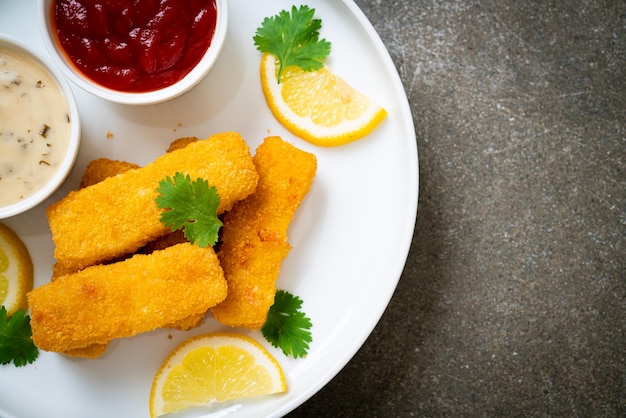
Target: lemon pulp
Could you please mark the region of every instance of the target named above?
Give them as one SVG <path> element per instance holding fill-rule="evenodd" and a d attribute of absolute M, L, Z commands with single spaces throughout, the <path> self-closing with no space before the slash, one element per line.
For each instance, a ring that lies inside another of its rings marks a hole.
<path fill-rule="evenodd" d="M 26 247 L 19 237 L 7 226 L 0 222 L 0 304 L 6 307 L 8 317 L 21 309 L 27 309 L 26 293 L 32 289 L 33 283 L 33 267 L 30 255 Z"/>
<path fill-rule="evenodd" d="M 325 67 L 317 71 L 305 71 L 295 66 L 284 67 L 280 84 L 277 80 L 278 64 L 276 58 L 270 54 L 263 54 L 260 67 L 262 89 L 268 106 L 277 120 L 292 133 L 314 144 L 324 146 L 337 146 L 360 139 L 372 132 L 385 118 L 387 114 L 386 110 L 362 93 L 351 86 L 344 80 Z"/>
<path fill-rule="evenodd" d="M 280 365 L 262 346 L 252 339 L 243 335 L 223 333 L 213 333 L 190 338 L 173 351 L 163 363 L 154 378 L 150 399 L 150 412 L 152 417 L 183 410 L 192 407 L 207 406 L 217 402 L 279 393 L 286 390 L 286 381 Z"/>

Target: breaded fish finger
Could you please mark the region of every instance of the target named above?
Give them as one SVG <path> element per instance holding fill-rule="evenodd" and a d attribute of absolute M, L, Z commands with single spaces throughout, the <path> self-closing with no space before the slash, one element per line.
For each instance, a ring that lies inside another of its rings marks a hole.
<path fill-rule="evenodd" d="M 92 160 L 87 165 L 83 173 L 79 187 L 84 188 L 100 182 L 105 179 L 130 170 L 133 169 L 140 168 L 140 166 L 136 164 L 124 161 L 108 159 L 103 157 Z M 52 268 L 52 280 L 54 280 L 58 277 L 72 272 L 75 270 L 73 269 L 65 271 L 62 265 L 55 263 Z"/>
<path fill-rule="evenodd" d="M 114 160 L 102 157 L 93 160 L 88 163 L 83 173 L 80 188 L 91 186 L 108 178 L 122 173 L 132 169 L 141 168 L 136 164 L 119 160 Z M 184 236 L 182 231 L 178 230 L 160 237 L 149 243 L 141 249 L 140 253 L 150 253 L 180 243 L 187 241 Z M 99 357 L 106 350 L 107 344 L 95 344 L 88 347 L 69 351 L 64 353 L 69 356 L 91 358 Z M 186 330 L 199 325 L 204 318 L 205 314 L 195 315 L 175 323 L 167 326 L 181 330 Z M 180 149 L 192 142 L 198 141 L 198 137 L 184 137 L 179 138 L 172 142 L 167 152 L 171 152 L 175 150 Z M 56 263 L 53 267 L 52 281 L 59 276 L 70 273 L 61 271 L 59 266 Z"/>
<path fill-rule="evenodd" d="M 70 357 L 79 357 L 91 359 L 98 358 L 106 351 L 109 344 L 106 343 L 102 344 L 93 344 L 88 346 L 65 351 L 60 353 Z M 180 330 L 188 330 L 200 325 L 206 314 L 206 312 L 201 312 L 201 313 L 192 315 L 176 322 L 172 324 L 168 324 L 163 328 L 172 328 Z"/>
<path fill-rule="evenodd" d="M 180 171 L 189 175 L 194 180 L 199 177 L 205 179 L 216 188 L 220 197 L 219 213 L 229 210 L 235 202 L 246 197 L 255 190 L 258 178 L 247 144 L 238 133 L 222 133 L 190 144 L 183 148 L 163 155 L 144 167 L 128 171 L 106 179 L 94 185 L 69 193 L 66 197 L 50 206 L 46 212 L 55 246 L 54 255 L 59 265 L 59 271 L 70 272 L 132 253 L 147 243 L 171 231 L 159 221 L 162 210 L 157 207 L 155 200 L 158 195 L 157 189 L 159 181 Z"/>
<path fill-rule="evenodd" d="M 281 263 L 291 249 L 287 241 L 287 230 L 296 210 L 309 190 L 316 172 L 317 163 L 316 157 L 289 144 L 278 137 L 268 137 L 257 149 L 253 160 L 259 175 L 259 182 L 256 191 L 246 199 L 235 204 L 232 210 L 224 215 L 221 241 L 218 254 L 229 288 L 228 295 L 225 301 L 211 309 L 214 318 L 226 325 L 258 329 L 265 323 L 268 311 L 273 302 Z"/>
<path fill-rule="evenodd" d="M 138 164 L 128 162 L 119 160 L 114 160 L 102 157 L 92 160 L 86 167 L 81 180 L 80 188 L 91 186 L 108 178 L 125 172 L 131 169 L 141 168 Z M 147 244 L 140 252 L 147 253 L 186 241 L 182 231 L 174 231 Z M 166 152 L 171 152 L 183 148 L 189 144 L 200 139 L 196 137 L 182 137 L 173 141 L 168 148 Z M 53 277 L 69 273 L 58 271 L 60 267 L 56 266 L 53 269 L 54 272 Z"/>
<path fill-rule="evenodd" d="M 90 186 L 104 180 L 105 179 L 122 173 L 132 169 L 140 168 L 139 164 L 118 160 L 114 160 L 102 157 L 90 161 L 84 170 L 80 185 L 79 187 L 82 188 Z M 192 142 L 196 142 L 200 139 L 196 137 L 182 137 L 172 141 L 166 152 L 171 152 L 183 148 Z"/>
<path fill-rule="evenodd" d="M 27 296 L 30 310 L 33 342 L 43 351 L 68 352 L 90 346 L 105 344 L 116 338 L 128 337 L 172 324 L 194 315 L 202 314 L 226 297 L 227 285 L 216 255 L 211 247 L 202 248 L 186 242 L 148 255 L 139 254 L 121 262 L 89 267 L 79 272 L 64 276 L 30 291 Z"/>
<path fill-rule="evenodd" d="M 90 359 L 94 359 L 99 357 L 104 354 L 104 353 L 108 347 L 107 343 L 103 344 L 93 344 L 89 346 L 68 350 L 60 353 L 70 357 L 78 357 Z"/>
<path fill-rule="evenodd" d="M 136 164 L 124 161 L 108 159 L 109 158 L 97 158 L 88 163 L 83 173 L 79 187 L 84 188 L 100 182 L 109 177 L 111 177 L 133 169 L 140 168 L 140 166 Z M 65 271 L 62 265 L 55 263 L 52 269 L 52 280 L 54 280 L 58 277 L 72 272 L 76 269 L 72 269 Z"/>
<path fill-rule="evenodd" d="M 170 144 L 167 150 L 168 153 L 185 147 L 191 143 L 195 142 L 199 140 L 199 138 L 195 137 L 183 137 L 175 140 Z"/>
<path fill-rule="evenodd" d="M 124 161 L 108 159 L 109 158 L 98 158 L 89 162 L 85 170 L 81 179 L 80 188 L 84 188 L 97 183 L 105 179 L 130 170 L 140 168 L 140 166 L 136 164 Z"/>

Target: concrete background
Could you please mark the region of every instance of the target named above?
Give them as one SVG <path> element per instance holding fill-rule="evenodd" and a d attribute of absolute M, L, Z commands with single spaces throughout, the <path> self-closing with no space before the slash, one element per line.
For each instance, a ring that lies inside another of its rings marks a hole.
<path fill-rule="evenodd" d="M 412 108 L 419 151 L 420 177 L 419 211 L 412 247 L 399 285 L 384 316 L 364 346 L 339 375 L 290 416 L 395 417 L 471 417 L 475 416 L 626 417 L 626 69 L 626 2 L 622 0 L 540 1 L 484 0 L 357 1 L 384 41 L 397 67 Z"/>

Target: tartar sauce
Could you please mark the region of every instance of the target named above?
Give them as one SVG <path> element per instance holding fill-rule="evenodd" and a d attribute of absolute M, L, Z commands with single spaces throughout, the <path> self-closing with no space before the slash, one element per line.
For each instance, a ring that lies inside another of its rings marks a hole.
<path fill-rule="evenodd" d="M 29 58 L 9 49 L 0 48 L 0 205 L 12 204 L 33 194 L 44 186 L 47 181 L 59 168 L 67 151 L 70 135 L 69 106 L 58 85 L 45 69 Z"/>

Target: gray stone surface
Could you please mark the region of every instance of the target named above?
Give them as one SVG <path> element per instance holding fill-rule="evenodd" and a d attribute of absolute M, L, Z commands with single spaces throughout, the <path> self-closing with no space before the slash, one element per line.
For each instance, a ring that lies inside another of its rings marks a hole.
<path fill-rule="evenodd" d="M 293 412 L 291 416 L 400 417 L 477 416 L 626 417 L 626 2 L 622 0 L 540 1 L 445 0 L 357 1 L 389 49 L 405 87 L 415 122 L 420 168 L 420 191 L 418 221 L 406 267 L 390 305 L 370 338 L 344 370 L 314 397 Z"/>

